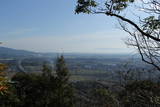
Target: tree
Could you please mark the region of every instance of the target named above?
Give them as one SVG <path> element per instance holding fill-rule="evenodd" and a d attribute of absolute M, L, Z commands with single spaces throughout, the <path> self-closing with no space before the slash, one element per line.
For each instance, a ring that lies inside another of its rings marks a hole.
<path fill-rule="evenodd" d="M 114 17 L 116 17 L 119 21 L 119 23 L 122 29 L 131 35 L 128 39 L 126 43 L 127 43 L 127 45 L 135 47 L 138 51 L 143 61 L 154 66 L 155 67 L 160 71 L 160 36 L 159 38 L 160 32 L 160 18 L 159 13 L 160 15 L 160 1 L 158 0 L 109 0 L 102 0 L 104 1 L 96 0 L 77 0 L 77 5 L 75 11 L 78 15 L 79 13 L 96 14 L 103 14 L 107 16 Z M 159 17 L 159 18 L 156 18 L 158 15 Z M 133 10 L 135 11 L 133 13 L 132 9 Z"/>
<path fill-rule="evenodd" d="M 115 72 L 116 77 L 118 78 L 119 84 L 122 88 L 123 87 L 128 83 L 132 83 L 131 82 L 136 80 L 135 77 L 135 73 L 137 72 L 138 74 L 138 72 L 135 68 L 133 69 L 132 65 L 128 62 L 126 62 L 123 64 L 118 65 L 118 68 Z"/>
<path fill-rule="evenodd" d="M 14 81 L 15 82 L 16 94 L 19 100 L 19 102 L 16 107 L 58 107 L 72 107 L 73 105 L 73 94 L 71 85 L 69 83 L 69 72 L 65 63 L 63 56 L 57 58 L 56 67 L 56 76 L 52 71 L 47 65 L 43 65 L 42 74 L 33 74 L 29 73 L 19 72 L 13 76 L 12 81 Z"/>
<path fill-rule="evenodd" d="M 5 69 L 6 71 L 7 67 L 5 64 L 0 64 L 0 95 L 3 95 L 7 93 L 9 87 L 8 80 L 6 77 L 6 75 L 4 71 Z"/>
<path fill-rule="evenodd" d="M 48 78 L 49 80 L 52 75 L 53 77 L 52 73 L 52 70 L 45 64 L 43 65 L 42 74 L 43 76 Z"/>
<path fill-rule="evenodd" d="M 8 78 L 7 80 L 5 72 L 3 72 L 6 68 L 7 70 L 7 66 L 4 64 L 0 64 L 0 94 L 2 95 L 6 93 L 8 89 Z"/>
<path fill-rule="evenodd" d="M 42 75 L 34 74 L 30 74 L 22 72 L 19 72 L 13 76 L 12 81 L 14 81 L 15 82 L 16 94 L 17 95 L 19 100 L 20 100 L 18 104 L 17 103 L 17 107 L 36 107 L 52 107 L 55 103 L 56 99 L 55 95 L 56 83 L 54 75 L 43 75 L 46 73 L 48 74 L 49 69 L 50 70 L 46 65 L 44 69 L 43 67 L 43 71 Z"/>
<path fill-rule="evenodd" d="M 121 92 L 119 98 L 120 96 L 121 105 L 124 105 L 124 107 L 146 107 L 159 106 L 160 104 L 160 95 L 159 90 L 160 92 L 160 87 L 159 83 L 157 83 L 150 81 L 144 80 L 146 81 L 136 81 L 132 83 L 130 83 L 126 85 L 124 90 Z"/>
<path fill-rule="evenodd" d="M 71 85 L 70 83 L 69 85 L 69 71 L 67 67 L 63 56 L 61 56 L 57 58 L 56 65 L 56 76 L 57 74 L 56 79 L 56 84 L 57 82 L 56 89 L 56 97 L 57 101 L 55 102 L 57 102 L 56 106 L 61 107 L 72 107 L 73 105 L 73 89 Z"/>
<path fill-rule="evenodd" d="M 94 96 L 93 94 L 94 98 L 94 104 L 95 102 L 97 106 L 98 105 L 100 107 L 118 107 L 119 103 L 114 94 L 109 91 L 108 89 L 102 88 L 96 88 L 96 90 L 95 88 L 93 92 Z"/>
<path fill-rule="evenodd" d="M 0 64 L 0 103 L 1 107 L 9 107 L 16 106 L 16 104 L 18 101 L 18 100 L 15 94 L 14 93 L 14 88 L 12 84 L 10 82 L 6 75 L 5 71 L 7 68 L 8 67 L 4 64 Z"/>
<path fill-rule="evenodd" d="M 64 84 L 62 83 L 67 83 L 69 79 L 69 71 L 66 65 L 65 60 L 63 56 L 61 56 L 57 58 L 56 65 L 56 69 L 57 79 L 60 83 Z"/>

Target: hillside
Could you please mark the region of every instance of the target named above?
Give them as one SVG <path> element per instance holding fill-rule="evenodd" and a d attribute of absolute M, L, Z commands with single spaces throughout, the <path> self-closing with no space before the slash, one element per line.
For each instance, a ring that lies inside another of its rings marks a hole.
<path fill-rule="evenodd" d="M 38 53 L 24 50 L 19 50 L 5 47 L 0 47 L 0 58 L 5 58 L 18 57 L 32 56 L 36 56 Z"/>

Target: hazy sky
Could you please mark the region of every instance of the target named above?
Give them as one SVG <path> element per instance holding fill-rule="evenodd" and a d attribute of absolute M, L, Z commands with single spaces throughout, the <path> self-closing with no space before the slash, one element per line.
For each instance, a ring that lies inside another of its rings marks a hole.
<path fill-rule="evenodd" d="M 74 12 L 76 0 L 0 0 L 0 41 L 2 41 L 4 46 L 12 48 L 29 50 L 33 51 L 44 52 L 70 52 L 93 53 L 124 53 L 133 52 L 124 44 L 123 39 L 128 35 L 124 32 L 117 29 L 116 27 L 116 20 L 110 18 L 103 15 L 90 15 L 82 14 L 76 15 Z"/>

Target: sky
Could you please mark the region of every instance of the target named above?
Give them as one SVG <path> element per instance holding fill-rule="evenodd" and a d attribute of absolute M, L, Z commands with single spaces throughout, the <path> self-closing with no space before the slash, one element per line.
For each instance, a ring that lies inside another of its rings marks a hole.
<path fill-rule="evenodd" d="M 76 0 L 0 0 L 0 41 L 4 43 L 0 45 L 2 46 L 11 48 L 20 49 L 38 52 L 58 52 L 63 53 L 61 52 L 72 53 L 129 53 L 133 51 L 125 45 L 124 40 L 129 35 L 117 28 L 117 22 L 115 19 L 108 17 L 104 15 L 97 15 L 79 14 L 75 14 L 74 10 L 76 5 Z"/>

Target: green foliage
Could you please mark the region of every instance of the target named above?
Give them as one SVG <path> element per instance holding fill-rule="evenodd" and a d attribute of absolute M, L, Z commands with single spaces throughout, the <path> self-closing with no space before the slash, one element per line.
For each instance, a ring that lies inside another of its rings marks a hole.
<path fill-rule="evenodd" d="M 102 88 L 98 88 L 100 89 L 95 89 L 93 93 L 94 93 L 94 97 L 95 97 L 94 101 L 98 103 L 96 104 L 99 105 L 101 107 L 117 107 L 118 106 L 117 103 L 116 97 L 115 97 L 113 93 L 112 94 L 109 90 Z"/>
<path fill-rule="evenodd" d="M 154 16 L 150 16 L 146 18 L 145 18 L 142 24 L 142 28 L 146 33 L 151 34 L 153 33 L 153 31 L 160 29 L 160 20 L 156 19 Z"/>
<path fill-rule="evenodd" d="M 32 107 L 51 107 L 51 105 L 53 105 L 55 101 L 55 91 L 54 91 L 56 87 L 55 86 L 55 80 L 54 76 L 51 76 L 50 79 L 47 78 L 42 75 L 31 74 L 21 73 L 22 72 L 18 73 L 12 78 L 12 81 L 16 82 L 15 87 L 17 91 L 17 93 L 16 93 L 20 102 L 18 105 L 19 107 L 23 107 L 27 106 Z"/>
<path fill-rule="evenodd" d="M 125 90 L 124 89 L 120 95 L 121 100 L 122 98 L 122 104 L 126 105 L 124 106 L 127 107 L 133 105 L 137 107 L 146 107 L 146 105 L 159 104 L 160 104 L 160 92 L 159 94 L 160 89 L 160 85 L 157 83 L 156 83 L 149 81 L 136 81 L 131 84 L 126 85 Z"/>
<path fill-rule="evenodd" d="M 5 96 L 3 95 L 7 94 L 9 87 L 8 78 L 7 80 L 6 73 L 3 71 L 7 69 L 7 66 L 4 64 L 0 64 L 0 96 Z"/>
<path fill-rule="evenodd" d="M 18 102 L 19 104 L 19 99 L 17 97 L 15 93 L 15 89 L 13 85 L 11 84 L 9 85 L 8 86 L 8 90 L 4 93 L 0 95 L 0 106 L 3 107 L 16 107 L 17 105 Z"/>
<path fill-rule="evenodd" d="M 16 106 L 17 107 L 72 107 L 73 105 L 72 99 L 73 95 L 73 91 L 71 86 L 68 82 L 69 79 L 68 70 L 65 64 L 64 58 L 62 56 L 59 58 L 57 58 L 56 69 L 56 75 L 53 74 L 51 69 L 46 65 L 43 66 L 42 75 L 40 74 L 29 74 L 22 72 L 18 72 L 12 79 L 15 83 L 16 95 L 19 101 Z"/>
<path fill-rule="evenodd" d="M 129 4 L 134 2 L 134 0 L 105 0 L 107 1 L 103 4 L 98 2 L 99 1 L 93 0 L 78 0 L 77 3 L 77 5 L 75 11 L 77 14 L 82 13 L 87 13 L 87 14 L 91 13 L 95 13 L 96 11 L 100 11 L 105 12 L 103 11 L 108 12 L 112 12 L 117 11 L 119 12 L 125 9 Z M 102 7 L 103 6 L 104 6 L 103 9 L 99 9 L 98 6 Z"/>
<path fill-rule="evenodd" d="M 63 56 L 61 56 L 57 58 L 56 65 L 56 71 L 57 77 L 56 77 L 59 82 L 68 82 L 69 76 L 69 71 L 67 67 Z"/>
<path fill-rule="evenodd" d="M 116 11 L 120 11 L 124 9 L 129 5 L 127 4 L 134 2 L 134 0 L 109 0 L 111 1 L 106 1 L 106 3 L 105 4 L 108 10 L 112 10 L 111 9 Z"/>
<path fill-rule="evenodd" d="M 15 90 L 12 83 L 10 83 L 8 78 L 7 77 L 5 72 L 3 71 L 6 70 L 8 67 L 4 64 L 0 64 L 0 103 L 1 107 L 12 107 L 13 106 L 14 107 L 18 101 L 18 100 L 15 94 L 14 95 Z"/>
<path fill-rule="evenodd" d="M 73 105 L 73 89 L 69 83 L 69 71 L 67 67 L 63 56 L 61 56 L 57 58 L 56 65 L 56 75 L 57 73 L 56 80 L 56 95 L 57 103 L 56 105 L 60 107 L 72 107 Z"/>
<path fill-rule="evenodd" d="M 97 5 L 97 3 L 93 0 L 78 0 L 77 2 L 77 6 L 75 11 L 77 14 L 82 12 L 83 13 L 89 13 L 87 14 L 91 13 L 91 9 L 92 7 L 96 7 Z"/>
<path fill-rule="evenodd" d="M 43 66 L 42 73 L 43 76 L 46 77 L 50 78 L 52 75 L 52 71 L 48 66 L 44 64 Z"/>

